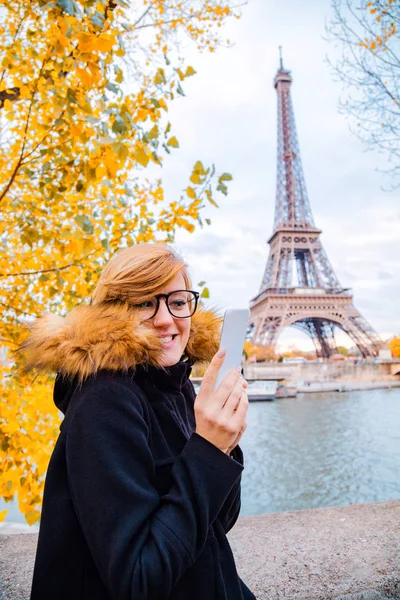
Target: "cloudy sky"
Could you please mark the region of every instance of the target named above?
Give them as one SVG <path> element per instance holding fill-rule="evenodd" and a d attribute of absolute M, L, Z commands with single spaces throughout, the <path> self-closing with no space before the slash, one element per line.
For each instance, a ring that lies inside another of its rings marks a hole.
<path fill-rule="evenodd" d="M 334 80 L 324 57 L 335 55 L 335 48 L 325 40 L 325 24 L 330 14 L 330 0 L 250 0 L 240 20 L 232 20 L 225 29 L 226 36 L 235 44 L 231 49 L 220 48 L 216 54 L 200 54 L 187 50 L 188 62 L 197 70 L 197 75 L 185 81 L 186 97 L 173 102 L 169 115 L 181 148 L 165 161 L 164 178 L 168 195 L 178 195 L 186 183 L 192 165 L 199 158 L 206 164 L 214 162 L 218 172 L 229 171 L 233 176 L 228 197 L 220 196 L 220 209 L 207 210 L 213 225 L 190 235 L 183 232 L 178 235 L 177 244 L 191 267 L 194 281 L 206 280 L 215 306 L 245 307 L 258 291 L 268 254 L 267 240 L 272 232 L 274 215 L 276 168 L 276 94 L 272 83 L 279 64 L 278 45 L 283 46 L 284 64 L 293 74 L 292 96 L 306 182 L 316 225 L 323 230 L 321 239 L 342 286 L 353 288 L 355 305 L 384 339 L 400 331 L 400 214 L 399 191 L 389 193 L 382 190 L 391 183 L 375 168 L 385 166 L 382 158 L 375 152 L 367 152 L 360 142 L 351 135 L 346 118 L 338 113 L 337 106 L 342 89 Z M 291 327 L 278 339 L 281 348 L 293 344 L 306 349 L 313 347 L 305 336 Z M 339 343 L 347 341 L 343 333 Z"/>

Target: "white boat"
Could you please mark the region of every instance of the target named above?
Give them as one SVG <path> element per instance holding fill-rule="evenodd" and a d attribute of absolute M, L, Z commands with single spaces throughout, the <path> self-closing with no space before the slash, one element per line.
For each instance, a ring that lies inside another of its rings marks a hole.
<path fill-rule="evenodd" d="M 268 401 L 273 400 L 278 397 L 282 397 L 295 396 L 297 391 L 295 388 L 293 393 L 289 393 L 285 386 L 280 385 L 278 381 L 272 380 L 257 380 L 255 381 L 250 381 L 247 389 L 247 393 L 249 401 Z M 193 381 L 196 394 L 197 394 L 200 388 L 201 380 L 196 380 Z"/>
<path fill-rule="evenodd" d="M 248 386 L 247 393 L 249 401 L 262 401 L 273 400 L 276 398 L 276 394 L 278 387 L 278 382 L 274 381 L 264 380 L 265 381 L 259 380 L 261 381 L 251 381 Z"/>

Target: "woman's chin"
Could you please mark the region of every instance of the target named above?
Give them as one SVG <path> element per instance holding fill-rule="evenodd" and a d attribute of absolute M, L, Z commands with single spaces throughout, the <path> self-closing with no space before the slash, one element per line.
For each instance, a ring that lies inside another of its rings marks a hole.
<path fill-rule="evenodd" d="M 168 352 L 168 350 L 163 352 L 162 356 L 159 362 L 160 366 L 165 368 L 173 366 L 179 362 L 182 355 L 181 351 L 180 353 L 174 352 Z"/>

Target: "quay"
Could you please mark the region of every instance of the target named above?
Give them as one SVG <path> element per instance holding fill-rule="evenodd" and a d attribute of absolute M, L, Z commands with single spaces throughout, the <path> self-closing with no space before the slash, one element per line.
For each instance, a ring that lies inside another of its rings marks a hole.
<path fill-rule="evenodd" d="M 347 392 L 380 389 L 388 389 L 400 387 L 400 360 L 393 359 L 384 361 L 361 361 L 357 364 L 345 362 L 327 362 L 320 363 L 313 361 L 294 364 L 269 362 L 244 364 L 242 373 L 249 382 L 260 382 L 261 385 L 279 383 L 279 391 L 271 396 L 279 398 L 293 396 L 299 393 Z M 193 377 L 192 380 L 197 391 L 201 383 L 202 377 Z M 260 392 L 253 397 L 249 387 L 249 401 L 256 401 Z"/>
<path fill-rule="evenodd" d="M 285 381 L 289 383 L 296 382 L 332 382 L 365 383 L 400 382 L 400 360 L 393 359 L 381 361 L 361 360 L 355 363 L 345 361 L 336 362 L 326 361 L 322 363 L 315 361 L 308 361 L 297 364 L 261 362 L 263 363 L 244 364 L 244 374 L 247 380 L 256 380 L 254 379 Z"/>
<path fill-rule="evenodd" d="M 259 600 L 371 600 L 400 599 L 400 500 L 380 503 L 306 510 L 254 516 L 241 517 L 229 535 L 239 574 Z M 0 600 L 28 600 L 38 534 L 26 533 L 11 535 L 0 535 Z"/>

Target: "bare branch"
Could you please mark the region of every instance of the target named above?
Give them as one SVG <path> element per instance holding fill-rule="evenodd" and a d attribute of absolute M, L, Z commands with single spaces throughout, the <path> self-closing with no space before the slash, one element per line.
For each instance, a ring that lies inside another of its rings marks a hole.
<path fill-rule="evenodd" d="M 3 199 L 11 187 L 17 175 L 22 163 L 24 157 L 24 153 L 27 141 L 27 137 L 30 120 L 31 115 L 34 101 L 38 87 L 38 84 L 43 72 L 44 67 L 47 59 L 44 59 L 40 71 L 36 80 L 35 87 L 32 94 L 29 106 L 25 125 L 24 129 L 22 146 L 18 160 L 11 175 L 9 182 L 6 185 L 3 191 L 0 195 L 0 201 Z"/>
<path fill-rule="evenodd" d="M 387 27 L 400 20 L 400 6 L 396 3 L 392 4 L 390 16 L 385 2 L 378 0 L 368 4 L 362 0 L 331 0 L 333 15 L 327 29 L 329 41 L 339 42 L 342 51 L 341 57 L 333 62 L 328 60 L 336 79 L 347 89 L 347 99 L 339 103 L 340 112 L 347 114 L 356 124 L 356 128 L 351 131 L 369 147 L 387 153 L 389 159 L 393 159 L 394 163 L 390 171 L 394 177 L 399 174 L 395 164 L 400 162 L 400 60 L 398 40 L 398 34 L 394 35 Z"/>

